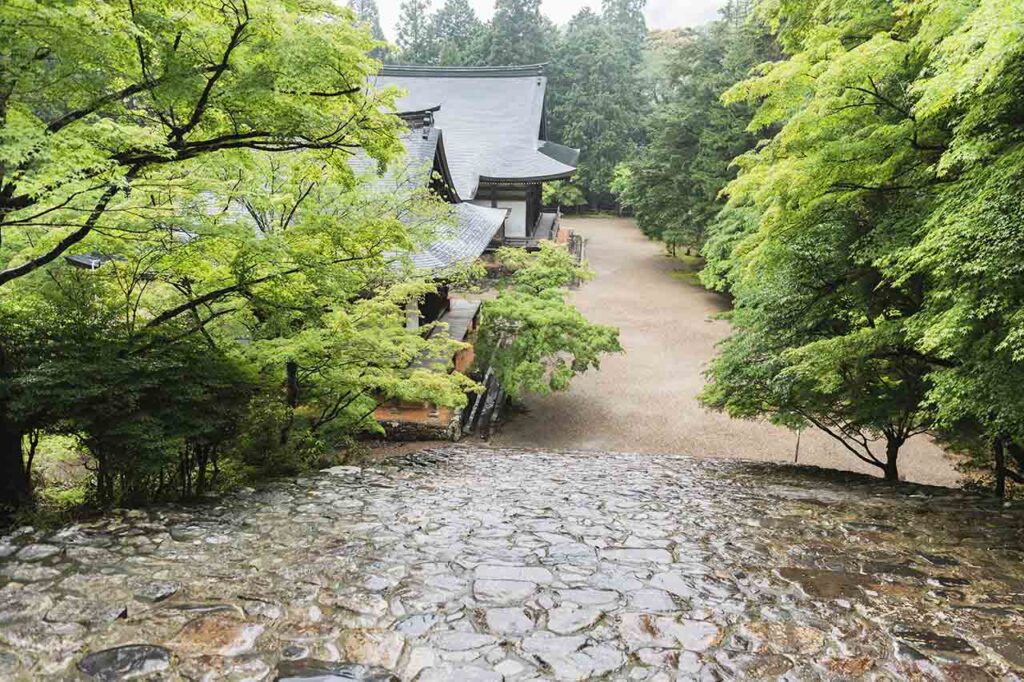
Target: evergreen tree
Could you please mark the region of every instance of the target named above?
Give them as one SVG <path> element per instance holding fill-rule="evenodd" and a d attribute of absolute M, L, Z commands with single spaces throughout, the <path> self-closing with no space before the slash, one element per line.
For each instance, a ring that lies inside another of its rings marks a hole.
<path fill-rule="evenodd" d="M 641 58 L 643 47 L 647 39 L 648 32 L 644 10 L 647 4 L 647 0 L 602 0 L 602 17 L 616 35 L 620 38 L 631 54 L 631 58 L 637 60 Z"/>
<path fill-rule="evenodd" d="M 558 40 L 558 31 L 552 22 L 542 15 L 540 11 L 541 0 L 496 0 L 494 17 L 490 23 L 483 46 L 482 55 L 486 64 L 495 66 L 536 64 L 548 62 Z"/>
<path fill-rule="evenodd" d="M 397 27 L 397 35 L 396 42 L 400 50 L 398 58 L 402 62 L 412 64 L 430 64 L 436 62 L 436 52 L 434 48 L 435 37 L 431 29 L 430 4 L 428 0 L 403 0 L 400 7 L 400 15 Z"/>
<path fill-rule="evenodd" d="M 753 109 L 741 104 L 726 106 L 719 101 L 723 92 L 747 75 L 752 67 L 778 54 L 766 29 L 751 20 L 748 3 L 733 0 L 722 10 L 722 18 L 705 28 L 680 32 L 678 40 L 666 41 L 656 46 L 655 60 L 658 66 L 651 89 L 661 98 L 645 125 L 646 147 L 630 163 L 631 177 L 619 198 L 632 207 L 643 231 L 656 238 L 670 232 L 691 246 L 701 247 L 710 233 L 712 239 L 721 238 L 731 243 L 731 222 L 725 221 L 720 235 L 715 231 L 716 219 L 724 204 L 718 196 L 735 174 L 732 159 L 754 147 L 759 136 L 746 130 Z M 708 273 L 708 282 L 722 288 Z"/>
<path fill-rule="evenodd" d="M 375 40 L 382 42 L 386 40 L 380 21 L 379 9 L 375 0 L 349 0 L 349 7 L 355 12 L 358 19 L 369 29 L 371 34 Z"/>
<path fill-rule="evenodd" d="M 552 82 L 550 104 L 552 136 L 560 142 L 581 149 L 579 181 L 591 204 L 607 203 L 612 197 L 610 189 L 616 166 L 633 153 L 641 139 L 641 124 L 646 109 L 645 94 L 640 77 L 643 31 L 622 32 L 616 22 L 585 8 L 570 23 L 550 65 Z M 620 11 L 619 3 L 608 2 L 612 12 Z"/>
<path fill-rule="evenodd" d="M 483 61 L 480 54 L 484 31 L 484 26 L 467 0 L 445 0 L 444 4 L 431 19 L 430 32 L 434 46 L 437 63 L 449 65 L 470 65 Z"/>

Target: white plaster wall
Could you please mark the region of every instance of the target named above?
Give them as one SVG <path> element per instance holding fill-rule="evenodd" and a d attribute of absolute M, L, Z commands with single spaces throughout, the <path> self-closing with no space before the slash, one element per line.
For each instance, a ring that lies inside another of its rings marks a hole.
<path fill-rule="evenodd" d="M 507 237 L 527 237 L 527 201 L 522 201 L 499 199 L 496 207 L 510 209 L 510 214 L 506 224 L 506 231 L 505 233 Z M 473 204 L 486 207 L 492 207 L 491 200 L 479 199 L 472 201 Z"/>

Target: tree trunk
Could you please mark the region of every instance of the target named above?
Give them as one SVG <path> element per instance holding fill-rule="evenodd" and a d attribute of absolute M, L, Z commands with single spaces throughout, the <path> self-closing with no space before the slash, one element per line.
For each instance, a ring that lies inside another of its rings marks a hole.
<path fill-rule="evenodd" d="M 285 382 L 286 398 L 286 404 L 291 408 L 291 412 L 287 421 L 281 431 L 280 438 L 280 445 L 284 446 L 288 444 L 292 427 L 294 422 L 294 411 L 298 406 L 300 402 L 298 374 L 298 363 L 289 360 L 286 364 L 286 378 Z"/>
<path fill-rule="evenodd" d="M 8 421 L 5 414 L 5 407 L 0 403 L 0 512 L 16 510 L 30 503 L 32 498 L 31 484 L 28 471 L 26 470 L 23 452 L 23 442 L 24 434 L 21 429 Z"/>
<path fill-rule="evenodd" d="M 1002 437 L 996 437 L 993 443 L 993 456 L 995 467 L 995 494 L 1001 498 L 1005 497 L 1006 493 L 1006 462 L 1004 441 Z"/>
<path fill-rule="evenodd" d="M 893 482 L 899 482 L 898 458 L 900 449 L 904 441 L 898 438 L 888 437 L 886 447 L 886 461 L 884 469 L 884 476 L 886 481 Z"/>

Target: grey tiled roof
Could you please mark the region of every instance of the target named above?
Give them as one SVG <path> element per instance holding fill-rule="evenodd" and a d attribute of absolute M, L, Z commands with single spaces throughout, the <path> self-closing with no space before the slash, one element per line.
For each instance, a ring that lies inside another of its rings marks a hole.
<path fill-rule="evenodd" d="M 435 115 L 436 125 L 443 130 L 448 161 L 458 193 L 464 199 L 474 199 L 481 179 L 495 181 L 535 181 L 568 177 L 576 171 L 572 154 L 547 155 L 544 150 L 547 143 L 540 139 L 545 109 L 546 78 L 541 66 L 519 67 L 442 67 L 387 66 L 378 77 L 379 85 L 394 85 L 407 92 L 397 103 L 401 111 L 419 111 L 441 106 Z"/>
<path fill-rule="evenodd" d="M 508 210 L 482 207 L 467 203 L 459 203 L 451 206 L 449 214 L 443 224 L 434 226 L 430 244 L 408 256 L 414 268 L 434 274 L 440 274 L 454 267 L 471 264 L 481 256 L 507 218 Z M 444 151 L 443 135 L 435 127 L 409 131 L 401 137 L 407 152 L 406 156 L 392 163 L 384 174 L 378 174 L 377 162 L 359 150 L 350 160 L 350 165 L 358 176 L 374 191 L 391 192 L 421 188 L 429 183 L 436 155 Z"/>
<path fill-rule="evenodd" d="M 372 189 L 382 191 L 393 191 L 397 189 L 415 189 L 427 186 L 442 138 L 441 131 L 435 127 L 409 131 L 402 136 L 402 142 L 406 150 L 405 156 L 391 163 L 384 174 L 379 174 L 378 163 L 361 149 L 357 150 L 349 161 L 349 167 Z"/>
<path fill-rule="evenodd" d="M 440 227 L 431 244 L 409 258 L 415 268 L 439 274 L 453 267 L 471 264 L 482 255 L 504 222 L 508 213 L 507 209 L 499 209 L 477 206 L 466 202 L 453 206 L 453 225 Z"/>

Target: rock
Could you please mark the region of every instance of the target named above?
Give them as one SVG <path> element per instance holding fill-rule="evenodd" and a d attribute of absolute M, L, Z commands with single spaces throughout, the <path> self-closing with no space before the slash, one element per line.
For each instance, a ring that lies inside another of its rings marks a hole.
<path fill-rule="evenodd" d="M 692 598 L 697 593 L 692 584 L 681 576 L 675 573 L 660 573 L 651 578 L 650 582 L 651 586 L 682 598 Z"/>
<path fill-rule="evenodd" d="M 590 627 L 603 615 L 603 611 L 595 608 L 574 608 L 563 606 L 548 611 L 547 629 L 557 634 L 568 635 Z"/>
<path fill-rule="evenodd" d="M 173 581 L 159 581 L 152 581 L 144 582 L 136 586 L 134 593 L 135 598 L 145 602 L 154 603 L 158 603 L 168 599 L 179 591 L 181 587 L 180 583 Z"/>
<path fill-rule="evenodd" d="M 527 582 L 500 580 L 477 580 L 473 586 L 474 596 L 481 602 L 493 604 L 509 604 L 525 602 L 537 589 L 537 584 Z"/>
<path fill-rule="evenodd" d="M 126 605 L 122 603 L 111 603 L 70 596 L 65 596 L 46 612 L 45 620 L 56 623 L 106 624 L 118 619 L 127 617 L 128 613 Z"/>
<path fill-rule="evenodd" d="M 771 680 L 778 679 L 790 671 L 793 667 L 793 662 L 784 656 L 775 654 L 762 655 L 758 654 L 742 655 L 728 661 L 727 665 L 738 679 L 765 680 Z"/>
<path fill-rule="evenodd" d="M 866 575 L 852 573 L 841 571 L 806 569 L 787 567 L 779 570 L 780 575 L 784 578 L 797 583 L 808 595 L 825 599 L 865 599 L 864 589 L 872 587 L 877 581 Z"/>
<path fill-rule="evenodd" d="M 503 679 L 512 678 L 522 673 L 527 669 L 526 666 L 519 662 L 511 659 L 505 659 L 494 666 L 494 671 L 502 676 Z"/>
<path fill-rule="evenodd" d="M 536 633 L 523 640 L 521 645 L 524 652 L 535 655 L 553 655 L 564 656 L 579 650 L 587 643 L 586 637 L 561 637 L 546 633 Z"/>
<path fill-rule="evenodd" d="M 497 643 L 497 639 L 490 635 L 467 632 L 450 631 L 436 634 L 432 638 L 432 640 L 438 648 L 447 651 L 462 652 L 482 648 Z"/>
<path fill-rule="evenodd" d="M 570 602 L 582 606 L 603 606 L 615 604 L 620 598 L 620 594 L 612 590 L 575 589 L 573 590 L 563 590 L 559 591 L 559 595 L 564 602 Z"/>
<path fill-rule="evenodd" d="M 372 593 L 371 594 L 337 595 L 332 598 L 328 597 L 323 600 L 328 604 L 343 608 L 357 614 L 380 618 L 388 612 L 389 604 L 380 594 Z"/>
<path fill-rule="evenodd" d="M 628 595 L 629 606 L 635 610 L 651 613 L 670 613 L 678 611 L 679 607 L 668 592 L 657 589 L 646 589 L 633 592 Z"/>
<path fill-rule="evenodd" d="M 322 470 L 323 473 L 334 476 L 354 476 L 362 473 L 362 468 L 355 466 L 338 466 Z"/>
<path fill-rule="evenodd" d="M 334 663 L 307 659 L 299 661 L 285 661 L 278 664 L 275 682 L 399 682 L 399 678 L 387 670 L 349 663 Z"/>
<path fill-rule="evenodd" d="M 53 600 L 49 595 L 37 593 L 29 589 L 18 587 L 9 584 L 0 589 L 0 625 L 10 624 L 18 621 L 39 619 L 53 606 Z"/>
<path fill-rule="evenodd" d="M 502 581 L 521 582 L 539 584 L 550 584 L 555 579 L 548 569 L 540 567 L 500 566 L 481 566 L 476 569 L 475 574 L 476 580 Z"/>
<path fill-rule="evenodd" d="M 595 588 L 607 590 L 614 590 L 621 593 L 628 593 L 645 587 L 635 576 L 629 573 L 623 573 L 619 572 L 611 573 L 606 573 L 602 572 L 591 576 L 588 581 L 589 585 Z"/>
<path fill-rule="evenodd" d="M 408 617 L 396 624 L 395 629 L 409 637 L 419 637 L 430 631 L 440 620 L 438 616 L 431 614 L 421 614 Z"/>
<path fill-rule="evenodd" d="M 620 652 L 608 645 L 586 646 L 587 640 L 583 637 L 557 637 L 542 632 L 523 640 L 522 647 L 524 652 L 534 656 L 550 668 L 555 678 L 559 680 L 582 680 L 606 675 L 625 664 L 625 659 Z"/>
<path fill-rule="evenodd" d="M 456 666 L 433 667 L 423 671 L 415 682 L 502 682 L 503 678 L 499 673 L 485 668 L 470 666 Z"/>
<path fill-rule="evenodd" d="M 939 634 L 929 629 L 913 626 L 897 625 L 893 630 L 894 635 L 902 641 L 919 650 L 950 654 L 960 654 L 973 655 L 977 653 L 974 647 L 967 641 L 957 636 Z"/>
<path fill-rule="evenodd" d="M 602 559 L 624 563 L 633 563 L 642 564 L 646 563 L 667 564 L 671 564 L 673 560 L 672 554 L 668 551 L 663 549 L 649 548 L 613 548 L 600 550 L 600 555 Z"/>
<path fill-rule="evenodd" d="M 175 649 L 186 655 L 214 655 L 230 657 L 247 653 L 253 649 L 256 641 L 264 630 L 264 626 L 247 622 L 231 614 L 215 613 L 192 620 L 185 625 L 171 643 Z"/>
<path fill-rule="evenodd" d="M 515 635 L 528 633 L 534 629 L 534 622 L 521 607 L 489 609 L 486 613 L 485 618 L 488 628 L 492 632 L 499 635 Z"/>
<path fill-rule="evenodd" d="M 703 621 L 679 620 L 671 617 L 645 613 L 629 613 L 622 616 L 619 629 L 620 635 L 630 649 L 635 650 L 646 647 L 667 648 L 680 648 L 690 651 L 699 652 L 706 651 L 720 639 L 720 631 L 717 626 Z"/>
<path fill-rule="evenodd" d="M 596 553 L 594 548 L 588 545 L 581 543 L 564 543 L 551 546 L 548 551 L 547 557 L 548 561 L 559 564 L 583 564 L 590 563 L 596 560 Z"/>
<path fill-rule="evenodd" d="M 219 614 L 236 616 L 240 618 L 244 616 L 244 610 L 237 606 L 232 604 L 216 603 L 203 603 L 179 602 L 166 604 L 161 607 L 163 608 L 195 615 L 199 614 L 204 615 Z"/>
<path fill-rule="evenodd" d="M 347 631 L 342 635 L 341 644 L 347 660 L 363 665 L 393 670 L 397 668 L 405 643 L 404 637 L 400 633 L 392 631 L 359 629 Z"/>
<path fill-rule="evenodd" d="M 762 648 L 781 653 L 809 655 L 817 653 L 824 647 L 826 638 L 825 633 L 815 629 L 790 622 L 770 622 L 763 621 L 747 624 L 746 629 L 755 639 L 760 641 Z"/>
<path fill-rule="evenodd" d="M 402 671 L 402 678 L 406 680 L 413 680 L 425 669 L 433 667 L 437 662 L 437 657 L 434 651 L 427 647 L 416 647 L 411 650 L 407 658 L 407 661 Z"/>
<path fill-rule="evenodd" d="M 60 548 L 56 546 L 44 544 L 31 544 L 23 547 L 17 554 L 17 560 L 27 562 L 36 562 L 44 560 L 57 555 L 61 552 Z"/>
<path fill-rule="evenodd" d="M 163 647 L 151 645 L 130 645 L 105 650 L 89 654 L 79 661 L 77 665 L 78 670 L 90 679 L 104 682 L 151 675 L 167 670 L 170 666 L 170 652 Z"/>
<path fill-rule="evenodd" d="M 8 577 L 12 581 L 23 583 L 37 583 L 55 580 L 61 576 L 60 570 L 50 567 L 31 564 L 15 563 L 2 568 L 2 573 Z"/>

